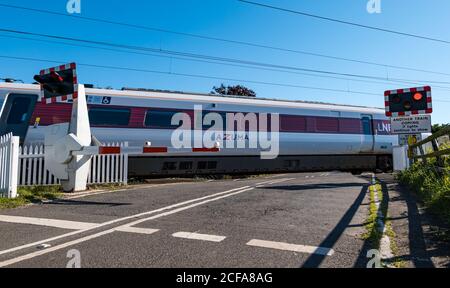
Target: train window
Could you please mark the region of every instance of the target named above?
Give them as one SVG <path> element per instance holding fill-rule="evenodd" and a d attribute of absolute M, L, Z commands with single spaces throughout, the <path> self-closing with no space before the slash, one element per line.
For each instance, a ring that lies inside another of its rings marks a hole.
<path fill-rule="evenodd" d="M 180 112 L 170 111 L 158 111 L 150 110 L 146 112 L 145 122 L 145 126 L 149 127 L 160 128 L 176 128 L 180 126 L 178 125 L 172 125 L 171 123 L 173 116 Z"/>
<path fill-rule="evenodd" d="M 131 112 L 129 109 L 100 108 L 95 107 L 89 109 L 89 118 L 92 125 L 105 126 L 127 126 L 129 123 Z"/>
<path fill-rule="evenodd" d="M 182 170 L 191 170 L 193 167 L 193 162 L 181 162 L 179 166 L 179 169 Z"/>
<path fill-rule="evenodd" d="M 370 117 L 366 116 L 363 116 L 361 122 L 362 120 L 362 124 L 363 134 L 366 135 L 371 135 L 373 134 L 372 123 L 372 119 Z"/>
<path fill-rule="evenodd" d="M 31 103 L 31 98 L 18 97 L 14 99 L 8 116 L 7 123 L 8 124 L 21 124 L 28 120 L 28 113 L 29 107 Z"/>
<path fill-rule="evenodd" d="M 281 121 L 280 127 L 281 131 L 286 132 L 304 132 L 307 130 L 306 127 L 306 117 L 289 115 L 281 115 L 280 118 L 280 123 Z"/>
<path fill-rule="evenodd" d="M 326 117 L 328 118 L 322 117 L 320 117 L 316 119 L 316 130 L 319 132 L 338 132 L 339 130 L 339 119 L 337 118 L 332 118 Z"/>

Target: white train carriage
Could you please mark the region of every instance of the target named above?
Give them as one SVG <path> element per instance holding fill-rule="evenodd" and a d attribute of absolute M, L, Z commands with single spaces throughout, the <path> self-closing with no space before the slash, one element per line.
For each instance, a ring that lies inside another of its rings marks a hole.
<path fill-rule="evenodd" d="M 217 153 L 186 154 L 151 156 L 138 156 L 130 158 L 130 176 L 173 175 L 226 173 L 256 173 L 335 170 L 360 172 L 366 170 L 390 170 L 392 166 L 392 148 L 397 142 L 397 138 L 391 135 L 389 120 L 384 116 L 384 109 L 308 102 L 212 95 L 176 92 L 126 89 L 121 90 L 91 89 L 87 88 L 86 92 L 88 100 L 89 114 L 93 135 L 102 142 L 129 142 L 129 146 L 143 146 L 148 140 L 156 147 L 172 147 L 171 136 L 181 125 L 172 125 L 172 117 L 180 111 L 192 116 L 195 106 L 200 107 L 205 115 L 209 113 L 217 113 L 224 116 L 247 115 L 253 112 L 258 118 L 263 114 L 279 113 L 279 156 L 272 159 L 261 159 L 261 149 L 239 148 L 227 148 L 225 141 L 235 137 L 244 137 L 245 141 L 253 131 L 246 125 L 243 131 L 224 131 L 222 135 L 215 135 L 223 148 Z M 42 143 L 45 127 L 53 124 L 69 122 L 72 103 L 60 102 L 46 104 L 39 100 L 39 86 L 28 84 L 0 83 L 0 105 L 1 109 L 0 134 L 11 132 L 20 137 L 23 144 Z M 205 130 L 211 126 L 202 125 Z"/>

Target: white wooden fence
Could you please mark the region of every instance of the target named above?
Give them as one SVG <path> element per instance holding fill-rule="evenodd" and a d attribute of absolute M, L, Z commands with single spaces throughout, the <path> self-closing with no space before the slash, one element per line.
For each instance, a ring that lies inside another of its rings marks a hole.
<path fill-rule="evenodd" d="M 11 133 L 0 137 L 0 197 L 13 198 L 17 197 L 17 173 L 13 173 L 13 171 L 17 171 L 18 167 L 19 145 L 19 137 L 14 137 Z"/>
<path fill-rule="evenodd" d="M 43 145 L 34 145 L 21 147 L 20 146 L 19 161 L 18 185 L 21 186 L 46 185 L 59 185 L 59 180 L 47 170 L 45 168 L 44 158 L 45 154 Z M 120 183 L 126 185 L 128 181 L 128 154 L 123 154 L 121 155 L 94 155 L 91 162 L 91 168 L 88 180 L 88 184 L 99 184 Z M 108 143 L 103 146 L 120 146 L 125 147 L 129 145 L 126 143 Z"/>

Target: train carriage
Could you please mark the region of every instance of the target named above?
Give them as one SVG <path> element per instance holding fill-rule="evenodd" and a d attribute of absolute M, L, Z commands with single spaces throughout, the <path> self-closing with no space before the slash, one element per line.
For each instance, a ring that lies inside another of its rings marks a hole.
<path fill-rule="evenodd" d="M 166 91 L 130 89 L 115 90 L 87 88 L 86 92 L 88 103 L 90 121 L 93 135 L 102 142 L 128 142 L 130 146 L 140 146 L 149 141 L 155 146 L 171 146 L 171 136 L 180 125 L 173 125 L 171 119 L 177 113 L 183 112 L 191 116 L 195 106 L 201 107 L 205 114 L 212 112 L 221 115 L 274 113 L 279 114 L 279 156 L 272 159 L 261 159 L 261 149 L 237 148 L 225 148 L 216 153 L 203 153 L 199 155 L 186 154 L 149 156 L 135 156 L 130 158 L 129 170 L 130 176 L 177 175 L 227 173 L 258 173 L 339 170 L 345 171 L 388 170 L 392 169 L 392 148 L 397 142 L 397 138 L 390 134 L 390 125 L 383 109 L 300 101 L 295 101 L 176 92 Z M 71 103 L 66 101 L 47 104 L 39 99 L 39 85 L 8 83 L 0 83 L 0 134 L 11 133 L 20 137 L 22 144 L 42 143 L 44 139 L 44 130 L 47 126 L 70 121 Z M 216 139 L 221 145 L 238 131 L 228 131 Z M 244 133 L 251 133 L 246 126 Z"/>

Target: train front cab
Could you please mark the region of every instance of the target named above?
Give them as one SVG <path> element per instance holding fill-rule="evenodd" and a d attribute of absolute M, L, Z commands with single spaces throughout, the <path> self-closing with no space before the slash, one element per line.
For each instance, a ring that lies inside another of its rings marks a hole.
<path fill-rule="evenodd" d="M 35 107 L 38 100 L 38 95 L 33 94 L 9 93 L 0 92 L 0 135 L 4 135 L 12 132 L 14 136 L 20 136 L 20 143 L 24 143 L 30 125 L 30 121 Z"/>

